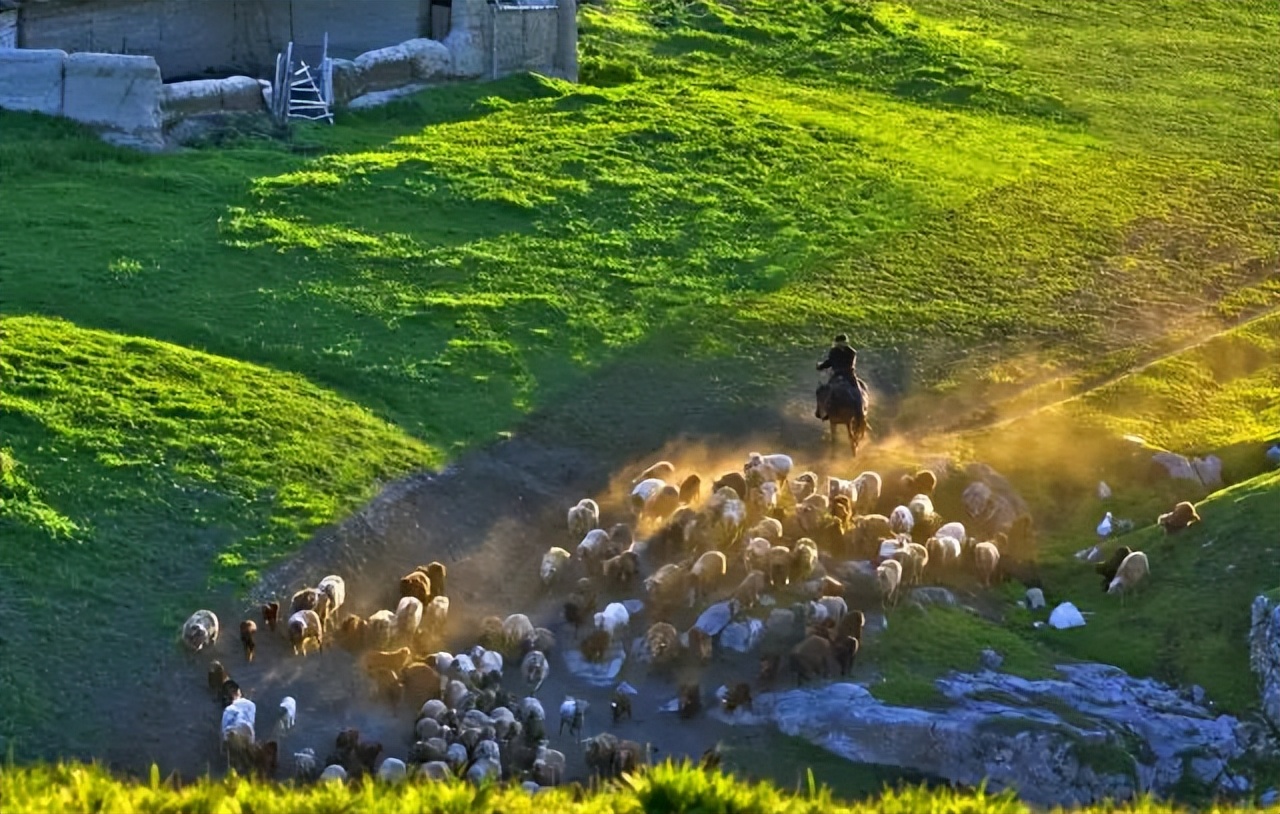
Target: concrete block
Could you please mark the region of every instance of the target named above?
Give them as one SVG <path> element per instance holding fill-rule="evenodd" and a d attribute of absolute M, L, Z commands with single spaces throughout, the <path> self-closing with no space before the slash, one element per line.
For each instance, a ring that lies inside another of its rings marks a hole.
<path fill-rule="evenodd" d="M 354 61 L 365 92 L 394 89 L 412 83 L 414 79 L 414 61 L 409 52 L 402 45 L 395 45 L 360 54 Z"/>
<path fill-rule="evenodd" d="M 449 49 L 442 43 L 431 39 L 420 38 L 409 40 L 401 44 L 411 58 L 414 79 L 425 80 L 435 78 L 442 78 L 450 74 L 452 61 Z"/>
<path fill-rule="evenodd" d="M 342 105 L 363 94 L 365 89 L 361 72 L 354 61 L 343 59 L 333 59 L 332 64 L 332 71 L 334 102 L 338 105 Z"/>
<path fill-rule="evenodd" d="M 164 120 L 169 121 L 189 116 L 202 115 L 220 111 L 222 107 L 220 80 L 209 79 L 163 84 L 160 99 Z"/>
<path fill-rule="evenodd" d="M 258 80 L 247 76 L 233 76 L 218 80 L 220 84 L 222 109 L 226 111 L 237 112 L 256 112 L 265 110 L 265 103 L 261 85 Z"/>
<path fill-rule="evenodd" d="M 151 56 L 133 56 L 92 53 L 76 53 L 68 56 L 65 63 L 64 78 L 63 112 L 66 117 L 85 123 L 109 128 L 126 133 L 158 132 L 161 126 L 161 99 L 163 87 L 160 69 Z"/>
<path fill-rule="evenodd" d="M 12 110 L 38 112 L 50 115 L 61 115 L 63 110 L 63 90 L 64 68 L 68 55 L 62 50 L 34 50 L 6 49 L 0 51 L 0 107 Z"/>

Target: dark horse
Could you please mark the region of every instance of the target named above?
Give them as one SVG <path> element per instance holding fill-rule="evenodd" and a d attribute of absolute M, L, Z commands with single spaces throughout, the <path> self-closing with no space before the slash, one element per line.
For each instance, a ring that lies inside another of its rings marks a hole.
<path fill-rule="evenodd" d="M 847 379 L 838 378 L 819 386 L 816 395 L 819 407 L 826 401 L 827 405 L 826 414 L 831 426 L 831 444 L 836 445 L 837 427 L 843 425 L 847 431 L 852 455 L 856 456 L 859 443 L 864 439 L 869 429 L 868 418 L 870 399 L 864 383 L 858 378 L 856 388 Z"/>

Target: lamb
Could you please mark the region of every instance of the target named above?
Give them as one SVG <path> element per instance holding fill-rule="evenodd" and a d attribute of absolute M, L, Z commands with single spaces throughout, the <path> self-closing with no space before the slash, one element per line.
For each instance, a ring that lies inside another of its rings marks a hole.
<path fill-rule="evenodd" d="M 791 552 L 790 572 L 793 579 L 800 580 L 806 580 L 813 574 L 818 562 L 818 551 L 816 543 L 808 538 L 802 538 L 796 542 Z"/>
<path fill-rule="evenodd" d="M 1106 592 L 1115 577 L 1122 562 L 1133 551 L 1127 546 L 1119 546 L 1105 562 L 1095 566 L 1095 571 L 1102 576 L 1102 589 Z"/>
<path fill-rule="evenodd" d="M 623 604 L 615 602 L 608 604 L 603 612 L 595 614 L 594 621 L 596 629 L 604 631 L 608 634 L 611 640 L 616 639 L 619 633 L 625 630 L 629 624 L 630 618 L 628 612 Z"/>
<path fill-rule="evenodd" d="M 542 556 L 539 573 L 544 589 L 551 589 L 562 571 L 572 558 L 571 553 L 560 547 L 552 547 Z"/>
<path fill-rule="evenodd" d="M 863 471 L 853 482 L 853 488 L 855 504 L 855 514 L 870 514 L 876 509 L 882 493 L 883 485 L 881 476 L 875 471 Z"/>
<path fill-rule="evenodd" d="M 407 647 L 401 647 L 393 651 L 379 651 L 366 654 L 365 659 L 365 667 L 370 673 L 379 670 L 386 670 L 398 673 L 406 667 L 412 659 L 411 649 Z"/>
<path fill-rule="evenodd" d="M 894 599 L 902 579 L 902 566 L 898 561 L 890 559 L 883 562 L 876 568 L 876 579 L 883 606 L 886 603 L 894 603 Z"/>
<path fill-rule="evenodd" d="M 502 623 L 503 639 L 503 648 L 505 652 L 513 652 L 520 647 L 521 643 L 526 637 L 534 632 L 534 627 L 526 614 L 510 614 Z"/>
<path fill-rule="evenodd" d="M 678 690 L 678 698 L 677 709 L 679 716 L 683 719 L 689 719 L 696 716 L 701 709 L 702 699 L 700 686 L 696 683 L 687 683 L 680 686 Z"/>
<path fill-rule="evenodd" d="M 288 619 L 287 628 L 290 641 L 295 655 L 306 655 L 306 645 L 313 640 L 318 650 L 323 649 L 323 635 L 320 619 L 317 613 L 313 610 L 304 609 L 293 613 Z"/>
<path fill-rule="evenodd" d="M 808 678 L 819 675 L 825 678 L 830 676 L 834 659 L 830 642 L 822 636 L 810 635 L 794 647 L 789 653 L 789 664 L 796 674 L 798 685 Z"/>
<path fill-rule="evenodd" d="M 1130 592 L 1149 575 L 1149 563 L 1147 555 L 1141 551 L 1133 551 L 1121 563 L 1115 576 L 1108 587 L 1108 594 L 1119 594 L 1123 597 Z"/>
<path fill-rule="evenodd" d="M 702 485 L 701 478 L 695 473 L 686 477 L 681 483 L 678 490 L 680 502 L 684 504 L 694 504 L 700 499 Z"/>
<path fill-rule="evenodd" d="M 182 630 L 182 638 L 187 647 L 194 652 L 200 652 L 205 646 L 211 646 L 216 643 L 219 633 L 219 623 L 216 614 L 209 610 L 201 609 L 193 613 L 184 623 Z"/>
<path fill-rule="evenodd" d="M 792 457 L 782 454 L 761 455 L 757 452 L 750 452 L 747 461 L 743 468 L 745 476 L 754 472 L 762 476 L 764 480 L 778 482 L 786 479 L 793 467 Z"/>
<path fill-rule="evenodd" d="M 723 474 L 716 479 L 712 485 L 712 491 L 713 495 L 717 493 L 722 489 L 727 488 L 731 489 L 739 500 L 745 499 L 747 492 L 747 485 L 745 477 L 742 473 L 730 471 Z"/>
<path fill-rule="evenodd" d="M 571 539 L 580 540 L 591 531 L 599 527 L 600 508 L 595 501 L 585 497 L 568 510 L 567 523 Z"/>
<path fill-rule="evenodd" d="M 842 677 L 848 676 L 852 669 L 860 646 L 859 639 L 847 635 L 837 636 L 832 645 L 832 654 L 839 668 L 839 672 Z"/>
<path fill-rule="evenodd" d="M 296 725 L 296 710 L 297 706 L 296 701 L 292 696 L 286 696 L 281 701 L 279 706 L 281 711 L 280 722 L 280 728 L 284 733 L 290 730 Z"/>
<path fill-rule="evenodd" d="M 679 634 L 673 625 L 665 622 L 659 622 L 651 625 L 644 637 L 644 647 L 653 664 L 658 665 L 669 662 L 680 654 Z"/>
<path fill-rule="evenodd" d="M 396 624 L 396 616 L 392 611 L 383 609 L 376 612 L 369 617 L 366 628 L 366 643 L 376 648 L 384 648 L 390 645 L 394 635 Z"/>
<path fill-rule="evenodd" d="M 1176 504 L 1173 510 L 1158 517 L 1157 524 L 1163 528 L 1167 534 L 1173 534 L 1201 520 L 1193 504 L 1184 500 Z"/>
<path fill-rule="evenodd" d="M 535 650 L 526 655 L 521 664 L 521 674 L 525 681 L 531 687 L 530 694 L 535 694 L 549 676 L 549 664 L 546 657 L 542 652 Z"/>
<path fill-rule="evenodd" d="M 639 569 L 639 556 L 632 550 L 626 550 L 616 556 L 604 561 L 602 565 L 602 570 L 604 578 L 609 584 L 620 587 L 628 586 L 637 576 Z"/>
<path fill-rule="evenodd" d="M 330 575 L 323 578 L 317 586 L 321 593 L 328 597 L 327 612 L 322 617 L 322 621 L 327 623 L 329 618 L 333 618 L 336 624 L 336 614 L 345 602 L 345 581 L 339 575 Z"/>
<path fill-rule="evenodd" d="M 1000 555 L 998 548 L 991 542 L 980 542 L 976 544 L 974 552 L 976 568 L 980 579 L 984 587 L 990 587 L 993 578 L 996 574 L 999 565 Z"/>
<path fill-rule="evenodd" d="M 280 604 L 274 600 L 261 606 L 261 612 L 264 623 L 270 632 L 275 632 L 278 623 Z"/>
<path fill-rule="evenodd" d="M 421 627 L 428 631 L 433 636 L 442 636 L 447 623 L 450 606 L 450 601 L 447 596 L 437 595 L 431 599 L 424 609 Z"/>
<path fill-rule="evenodd" d="M 746 538 L 751 539 L 761 538 L 771 545 L 780 542 L 783 536 L 783 527 L 780 521 L 771 517 L 764 517 L 746 532 Z"/>
<path fill-rule="evenodd" d="M 423 606 L 427 603 L 431 595 L 431 585 L 430 580 L 423 572 L 415 570 L 404 576 L 399 580 L 399 594 L 400 598 L 409 597 L 417 599 Z"/>
<path fill-rule="evenodd" d="M 910 508 L 906 506 L 900 505 L 893 509 L 889 517 L 890 528 L 893 534 L 911 534 L 914 524 L 914 516 Z"/>
<path fill-rule="evenodd" d="M 239 628 L 241 641 L 246 660 L 252 663 L 256 649 L 256 642 L 255 638 L 257 630 L 257 626 L 255 622 L 251 620 L 243 620 L 240 624 Z"/>
<path fill-rule="evenodd" d="M 724 554 L 718 551 L 710 551 L 701 555 L 694 564 L 692 568 L 692 574 L 695 583 L 696 597 L 702 598 L 708 595 L 725 576 L 727 572 L 727 560 Z"/>
<path fill-rule="evenodd" d="M 765 574 L 758 570 L 752 570 L 744 579 L 734 591 L 732 597 L 743 609 L 753 608 L 759 601 L 767 586 Z"/>
<path fill-rule="evenodd" d="M 413 596 L 405 596 L 400 599 L 395 612 L 395 636 L 402 641 L 409 641 L 417 633 L 422 621 L 424 610 L 424 602 Z"/>
<path fill-rule="evenodd" d="M 296 613 L 302 610 L 314 610 L 319 603 L 321 594 L 317 588 L 302 588 L 294 594 L 291 599 L 291 613 Z"/>

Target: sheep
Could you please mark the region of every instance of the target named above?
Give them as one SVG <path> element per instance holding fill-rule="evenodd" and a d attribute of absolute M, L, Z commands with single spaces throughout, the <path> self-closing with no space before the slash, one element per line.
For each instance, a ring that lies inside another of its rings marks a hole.
<path fill-rule="evenodd" d="M 760 475 L 764 480 L 777 482 L 786 479 L 793 467 L 792 457 L 782 454 L 761 455 L 757 452 L 750 452 L 748 456 L 748 460 L 743 469 L 744 475 L 749 475 L 754 472 Z"/>
<path fill-rule="evenodd" d="M 333 617 L 336 625 L 336 615 L 345 602 L 345 581 L 339 575 L 330 575 L 323 578 L 318 585 L 318 590 L 328 597 L 327 613 L 322 616 L 322 621 L 327 622 L 328 618 Z"/>
<path fill-rule="evenodd" d="M 439 693 L 441 680 L 439 673 L 429 664 L 418 662 L 409 665 L 401 671 L 401 679 L 405 693 L 408 697 L 411 703 L 418 703 Z"/>
<path fill-rule="evenodd" d="M 836 637 L 832 644 L 832 655 L 839 668 L 839 674 L 843 677 L 848 676 L 852 669 L 860 646 L 859 640 L 851 636 L 845 635 Z"/>
<path fill-rule="evenodd" d="M 665 484 L 648 498 L 638 516 L 653 518 L 663 522 L 673 515 L 681 506 L 680 492 L 677 486 Z"/>
<path fill-rule="evenodd" d="M 398 673 L 406 667 L 412 659 L 412 654 L 409 647 L 401 647 L 393 651 L 377 651 L 366 654 L 364 658 L 366 670 L 370 672 L 378 670 L 386 670 Z"/>
<path fill-rule="evenodd" d="M 243 620 L 240 624 L 239 628 L 241 641 L 246 661 L 252 663 L 256 649 L 256 642 L 255 638 L 257 630 L 257 626 L 255 622 L 251 620 Z"/>
<path fill-rule="evenodd" d="M 664 460 L 660 460 L 647 468 L 637 477 L 632 482 L 633 487 L 644 481 L 653 479 L 664 480 L 673 476 L 675 472 L 675 466 L 671 462 Z"/>
<path fill-rule="evenodd" d="M 634 485 L 629 496 L 629 505 L 634 516 L 639 517 L 644 514 L 646 506 L 654 496 L 667 485 L 663 479 L 650 477 L 640 481 Z"/>
<path fill-rule="evenodd" d="M 215 660 L 210 663 L 207 673 L 207 683 L 210 690 L 214 692 L 219 692 L 223 686 L 224 682 L 228 680 L 229 676 L 223 665 L 220 661 Z"/>
<path fill-rule="evenodd" d="M 407 767 L 404 762 L 396 758 L 386 758 L 377 769 L 377 778 L 379 782 L 392 783 L 398 783 L 404 781 L 407 777 Z"/>
<path fill-rule="evenodd" d="M 700 499 L 701 495 L 702 482 L 700 476 L 695 473 L 687 476 L 680 484 L 678 490 L 680 502 L 684 504 L 694 504 Z"/>
<path fill-rule="evenodd" d="M 502 627 L 504 652 L 514 652 L 525 638 L 534 631 L 534 627 L 526 614 L 515 613 L 508 616 L 503 620 Z"/>
<path fill-rule="evenodd" d="M 827 494 L 829 502 L 833 501 L 839 496 L 843 495 L 852 503 L 857 500 L 857 493 L 852 480 L 845 480 L 832 476 L 828 476 L 827 481 Z"/>
<path fill-rule="evenodd" d="M 834 660 L 830 641 L 821 636 L 809 635 L 789 652 L 789 664 L 796 674 L 798 686 L 807 678 L 817 675 L 829 678 Z"/>
<path fill-rule="evenodd" d="M 680 718 L 689 719 L 696 716 L 701 709 L 702 703 L 701 687 L 696 683 L 681 684 L 678 690 L 677 710 Z"/>
<path fill-rule="evenodd" d="M 272 601 L 261 605 L 261 612 L 264 624 L 267 626 L 268 631 L 275 632 L 278 622 L 280 606 L 279 602 Z"/>
<path fill-rule="evenodd" d="M 280 729 L 285 732 L 290 730 L 296 725 L 296 711 L 297 707 L 296 700 L 291 696 L 286 696 L 281 701 L 279 705 L 281 711 L 280 720 Z"/>
<path fill-rule="evenodd" d="M 422 621 L 424 610 L 424 602 L 413 596 L 404 596 L 399 601 L 395 613 L 395 636 L 402 641 L 408 641 L 417 633 Z"/>
<path fill-rule="evenodd" d="M 446 587 L 447 569 L 446 565 L 438 561 L 433 561 L 424 566 L 418 566 L 416 570 L 426 575 L 429 581 L 431 590 L 428 598 L 447 595 Z"/>
<path fill-rule="evenodd" d="M 423 572 L 415 570 L 402 577 L 399 581 L 399 594 L 400 598 L 409 597 L 416 598 L 423 606 L 428 602 L 431 595 L 431 587 L 430 580 Z"/>
<path fill-rule="evenodd" d="M 702 598 L 708 595 L 725 576 L 727 572 L 727 560 L 724 554 L 718 551 L 709 551 L 701 555 L 694 564 L 691 571 L 693 577 L 697 597 Z"/>
<path fill-rule="evenodd" d="M 584 659 L 589 662 L 596 663 L 602 662 L 612 640 L 607 630 L 594 630 L 581 641 L 579 648 Z"/>
<path fill-rule="evenodd" d="M 292 614 L 302 610 L 314 610 L 319 602 L 321 594 L 317 588 L 308 587 L 301 589 L 292 595 L 290 605 Z"/>
<path fill-rule="evenodd" d="M 644 581 L 645 588 L 654 605 L 661 608 L 670 608 L 684 603 L 691 607 L 694 603 L 695 584 L 689 569 L 678 564 L 667 564 L 658 569 L 655 573 Z"/>
<path fill-rule="evenodd" d="M 906 506 L 900 505 L 893 509 L 889 516 L 890 530 L 895 534 L 911 534 L 914 525 L 915 519 L 911 509 Z"/>
<path fill-rule="evenodd" d="M 783 527 L 780 521 L 771 517 L 764 517 L 746 532 L 746 538 L 751 539 L 762 538 L 771 545 L 780 542 L 783 537 Z"/>
<path fill-rule="evenodd" d="M 701 664 L 707 664 L 711 661 L 713 654 L 713 638 L 708 634 L 695 626 L 687 630 L 688 649 Z"/>
<path fill-rule="evenodd" d="M 854 515 L 854 503 L 848 496 L 841 494 L 835 496 L 830 502 L 830 513 L 831 517 L 838 521 L 841 527 L 845 527 L 850 524 Z"/>
<path fill-rule="evenodd" d="M 340 627 L 337 635 L 339 644 L 350 652 L 356 652 L 364 645 L 369 625 L 367 621 L 354 614 L 348 614 Z"/>
<path fill-rule="evenodd" d="M 616 556 L 604 561 L 602 565 L 603 578 L 610 584 L 621 587 L 629 585 L 637 576 L 639 569 L 639 557 L 633 550 L 626 550 Z"/>
<path fill-rule="evenodd" d="M 585 761 L 589 770 L 601 776 L 606 776 L 612 772 L 618 743 L 618 739 L 610 733 L 602 733 L 584 741 L 584 753 Z"/>
<path fill-rule="evenodd" d="M 305 782 L 317 779 L 317 767 L 316 757 L 314 749 L 308 747 L 294 753 L 293 756 L 295 767 L 295 778 Z"/>
<path fill-rule="evenodd" d="M 778 485 L 770 480 L 756 485 L 749 486 L 746 503 L 749 514 L 753 517 L 768 515 L 776 510 L 778 505 Z"/>
<path fill-rule="evenodd" d="M 1167 534 L 1173 534 L 1201 520 L 1193 504 L 1184 500 L 1176 504 L 1171 512 L 1159 515 L 1157 522 Z"/>
<path fill-rule="evenodd" d="M 925 518 L 935 514 L 934 507 L 931 498 L 927 495 L 921 493 L 912 497 L 907 506 L 913 517 L 914 523 L 919 523 Z"/>
<path fill-rule="evenodd" d="M 576 548 L 576 557 L 584 563 L 588 573 L 597 576 L 601 573 L 600 564 L 610 556 L 611 543 L 609 533 L 602 529 L 593 529 L 586 534 Z"/>
<path fill-rule="evenodd" d="M 734 591 L 732 597 L 742 609 L 749 609 L 758 604 L 761 596 L 765 592 L 766 584 L 766 578 L 764 572 L 757 570 L 752 570 L 744 579 Z"/>
<path fill-rule="evenodd" d="M 749 684 L 743 682 L 739 682 L 729 689 L 723 701 L 723 705 L 726 712 L 731 713 L 740 707 L 744 707 L 748 709 L 752 708 L 753 700 Z"/>
<path fill-rule="evenodd" d="M 1133 551 L 1121 563 L 1107 590 L 1108 594 L 1118 594 L 1122 597 L 1136 588 L 1149 574 L 1149 563 L 1147 555 L 1141 551 Z"/>
<path fill-rule="evenodd" d="M 928 497 L 932 496 L 937 484 L 937 477 L 931 470 L 923 469 L 918 471 L 913 475 L 903 475 L 902 480 L 903 488 L 907 491 Z"/>
<path fill-rule="evenodd" d="M 934 532 L 934 536 L 943 537 L 950 537 L 957 540 L 962 546 L 968 538 L 966 530 L 963 524 L 956 521 L 952 521 L 942 525 Z"/>
<path fill-rule="evenodd" d="M 844 584 L 835 578 L 828 576 L 823 576 L 819 582 L 820 587 L 817 593 L 821 596 L 843 596 L 846 589 Z"/>
<path fill-rule="evenodd" d="M 848 612 L 839 622 L 834 632 L 837 639 L 844 636 L 848 636 L 861 641 L 863 630 L 865 622 L 865 616 L 863 612 L 858 610 L 854 610 Z"/>
<path fill-rule="evenodd" d="M 653 664 L 657 665 L 669 662 L 680 654 L 680 645 L 679 634 L 675 627 L 666 622 L 659 622 L 650 626 L 644 637 L 644 644 L 645 650 Z"/>
<path fill-rule="evenodd" d="M 542 557 L 540 565 L 539 574 L 544 589 L 550 590 L 565 567 L 572 558 L 570 552 L 560 547 L 551 547 Z"/>
<path fill-rule="evenodd" d="M 881 596 L 882 606 L 886 603 L 892 603 L 902 579 L 902 566 L 897 560 L 886 560 L 877 567 L 876 572 L 877 585 Z"/>
<path fill-rule="evenodd" d="M 825 609 L 825 617 L 833 620 L 838 624 L 848 612 L 848 607 L 843 597 L 822 597 L 816 600 L 815 604 Z"/>
<path fill-rule="evenodd" d="M 620 776 L 627 773 L 633 773 L 646 761 L 648 750 L 635 741 L 621 740 L 615 752 L 613 770 L 615 774 Z"/>
<path fill-rule="evenodd" d="M 313 610 L 305 609 L 292 613 L 288 620 L 287 627 L 289 638 L 295 655 L 306 655 L 306 646 L 308 642 L 314 641 L 318 650 L 323 650 L 323 635 L 319 615 Z"/>
<path fill-rule="evenodd" d="M 790 581 L 792 554 L 791 550 L 785 546 L 776 545 L 771 548 L 767 557 L 768 569 L 767 573 L 770 586 L 776 587 L 788 585 Z"/>
<path fill-rule="evenodd" d="M 774 544 L 769 539 L 762 537 L 756 537 L 750 539 L 744 548 L 743 555 L 743 562 L 748 571 L 753 570 L 767 570 L 769 566 L 769 553 Z"/>
<path fill-rule="evenodd" d="M 711 491 L 714 495 L 724 488 L 729 488 L 734 492 L 739 500 L 744 499 L 747 493 L 747 485 L 745 477 L 742 473 L 731 471 L 722 474 L 713 482 Z"/>
<path fill-rule="evenodd" d="M 625 630 L 629 624 L 630 618 L 628 611 L 623 604 L 615 602 L 607 605 L 603 612 L 595 614 L 594 621 L 596 629 L 604 631 L 609 635 L 611 640 L 616 639 L 619 633 Z"/>
<path fill-rule="evenodd" d="M 984 587 L 990 587 L 993 578 L 996 574 L 999 565 L 1000 555 L 998 548 L 991 542 L 978 542 L 974 548 L 974 553 L 977 572 Z"/>
<path fill-rule="evenodd" d="M 869 514 L 873 512 L 878 504 L 882 493 L 883 485 L 881 476 L 875 471 L 864 471 L 853 480 L 854 502 L 854 509 L 856 514 Z"/>
<path fill-rule="evenodd" d="M 903 567 L 903 584 L 908 585 L 920 584 L 925 570 L 929 562 L 929 553 L 926 547 L 914 542 L 908 542 L 892 554 L 891 558 L 901 563 Z"/>
<path fill-rule="evenodd" d="M 420 626 L 434 636 L 442 635 L 447 623 L 450 607 L 450 599 L 446 596 L 438 595 L 433 597 L 423 610 L 423 618 Z"/>
<path fill-rule="evenodd" d="M 613 724 L 617 725 L 624 715 L 628 720 L 632 720 L 632 707 L 631 700 L 629 695 L 615 689 L 611 699 L 610 705 Z"/>
<path fill-rule="evenodd" d="M 534 631 L 525 637 L 522 643 L 522 656 L 533 650 L 539 650 L 545 653 L 551 653 L 555 649 L 557 642 L 555 634 L 547 628 L 535 627 Z M 500 654 L 492 654 L 501 659 Z M 499 665 L 498 672 L 502 669 Z"/>
<path fill-rule="evenodd" d="M 549 664 L 545 656 L 542 652 L 535 650 L 528 653 L 524 658 L 521 664 L 521 674 L 525 681 L 531 687 L 530 694 L 535 694 L 549 676 Z"/>
<path fill-rule="evenodd" d="M 595 501 L 585 497 L 568 510 L 567 519 L 568 530 L 571 539 L 580 540 L 591 531 L 599 527 L 600 508 Z"/>
<path fill-rule="evenodd" d="M 182 638 L 187 647 L 192 651 L 197 653 L 207 646 L 211 646 L 216 643 L 219 633 L 219 620 L 212 610 L 201 609 L 193 613 L 184 623 L 182 629 Z"/>
<path fill-rule="evenodd" d="M 798 580 L 806 580 L 813 574 L 818 562 L 818 549 L 814 541 L 808 538 L 802 538 L 796 542 L 791 551 L 790 572 L 792 578 Z"/>
<path fill-rule="evenodd" d="M 893 537 L 896 533 L 893 529 L 889 518 L 879 514 L 871 514 L 857 517 L 847 537 L 851 547 L 854 551 L 864 558 L 869 558 L 865 554 L 876 550 L 880 541 L 884 539 Z"/>
<path fill-rule="evenodd" d="M 788 486 L 791 492 L 793 498 L 798 504 L 816 492 L 818 478 L 816 474 L 808 470 L 797 477 L 797 478 L 788 482 Z"/>
<path fill-rule="evenodd" d="M 222 715 L 220 729 L 222 742 L 231 760 L 244 756 L 255 741 L 256 706 L 252 700 L 241 697 L 236 699 L 225 708 Z"/>
<path fill-rule="evenodd" d="M 597 595 L 590 579 L 582 578 L 563 606 L 563 614 L 566 622 L 574 626 L 575 634 L 584 622 L 593 618 L 597 604 Z"/>
<path fill-rule="evenodd" d="M 1095 571 L 1102 576 L 1102 588 L 1104 592 L 1108 590 L 1111 582 L 1115 577 L 1122 561 L 1133 551 L 1127 546 L 1119 546 L 1106 561 L 1095 566 Z"/>

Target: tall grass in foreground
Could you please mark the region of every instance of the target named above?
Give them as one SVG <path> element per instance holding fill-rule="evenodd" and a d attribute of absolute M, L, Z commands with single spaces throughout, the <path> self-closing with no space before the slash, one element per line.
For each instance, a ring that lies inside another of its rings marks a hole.
<path fill-rule="evenodd" d="M 700 814 L 741 814 L 828 812 L 903 814 L 928 811 L 936 814 L 1029 814 L 1033 809 L 1007 792 L 995 795 L 980 790 L 969 792 L 918 789 L 886 790 L 882 797 L 858 802 L 837 801 L 824 789 L 811 785 L 792 794 L 766 784 L 749 784 L 727 775 L 705 772 L 687 765 L 664 764 L 604 789 L 557 788 L 532 796 L 518 788 L 478 787 L 460 783 L 325 785 L 297 787 L 232 778 L 220 782 L 205 778 L 181 788 L 161 779 L 154 767 L 149 782 L 120 780 L 98 766 L 63 764 L 52 766 L 0 769 L 0 799 L 7 814 L 59 811 L 98 811 L 128 814 L 147 812 L 254 812 L 258 814 L 291 814 L 435 812 L 466 814 L 553 812 L 588 814 L 647 812 L 696 812 Z M 1082 812 L 1126 811 L 1159 814 L 1183 809 L 1144 798 L 1130 803 L 1087 806 L 1070 810 Z M 1227 805 L 1212 810 L 1239 810 Z"/>

